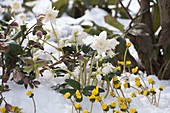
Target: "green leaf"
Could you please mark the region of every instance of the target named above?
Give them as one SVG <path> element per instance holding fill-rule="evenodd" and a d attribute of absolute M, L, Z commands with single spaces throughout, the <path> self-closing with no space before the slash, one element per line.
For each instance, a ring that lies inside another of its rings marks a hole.
<path fill-rule="evenodd" d="M 24 53 L 24 51 L 20 45 L 13 41 L 10 41 L 6 43 L 10 44 L 9 45 L 9 50 L 8 54 L 15 56 L 20 54 Z"/>
<path fill-rule="evenodd" d="M 92 91 L 92 90 L 96 88 L 96 86 L 86 86 L 83 90 L 83 94 L 86 96 L 90 96 Z M 99 93 L 104 92 L 105 92 L 103 89 L 99 88 Z"/>
<path fill-rule="evenodd" d="M 60 90 L 60 93 L 64 95 L 64 94 L 68 92 L 72 95 L 74 95 L 76 91 L 75 89 L 64 89 Z"/>
<path fill-rule="evenodd" d="M 104 17 L 105 18 L 105 22 L 109 24 L 123 32 L 124 32 L 124 25 L 123 25 L 119 22 L 113 17 L 109 15 Z"/>
<path fill-rule="evenodd" d="M 15 40 L 16 40 L 22 36 L 22 32 L 24 31 L 21 30 L 19 31 L 10 39 Z"/>
<path fill-rule="evenodd" d="M 64 81 L 76 90 L 80 90 L 80 83 L 72 79 L 67 79 Z"/>

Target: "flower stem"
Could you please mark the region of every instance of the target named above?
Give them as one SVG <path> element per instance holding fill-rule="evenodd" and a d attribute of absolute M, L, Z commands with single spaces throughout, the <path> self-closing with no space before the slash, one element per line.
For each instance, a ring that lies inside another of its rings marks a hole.
<path fill-rule="evenodd" d="M 90 113 L 92 113 L 93 106 L 93 102 L 91 102 Z"/>
<path fill-rule="evenodd" d="M 34 113 L 36 113 L 36 104 L 33 96 L 32 99 L 34 107 Z"/>
<path fill-rule="evenodd" d="M 160 90 L 158 97 L 158 102 L 156 107 L 160 106 L 159 105 L 161 92 Z"/>
<path fill-rule="evenodd" d="M 110 83 L 111 82 L 107 81 L 107 92 L 104 98 L 106 98 L 108 95 L 110 91 Z"/>
<path fill-rule="evenodd" d="M 70 97 L 70 100 L 76 111 L 78 113 L 78 110 L 77 110 L 75 105 L 72 99 Z"/>
<path fill-rule="evenodd" d="M 125 69 L 126 65 L 126 59 L 128 48 L 126 48 L 124 55 L 124 59 L 122 60 L 124 60 L 123 73 L 127 72 L 126 71 Z"/>
<path fill-rule="evenodd" d="M 92 73 L 92 69 L 93 67 L 94 61 L 96 54 L 96 53 L 95 51 L 91 61 L 90 72 L 88 78 L 88 85 L 90 85 L 90 81 Z"/>
<path fill-rule="evenodd" d="M 59 39 L 56 32 L 52 23 L 51 22 L 51 26 L 55 36 L 58 43 L 59 45 Z"/>

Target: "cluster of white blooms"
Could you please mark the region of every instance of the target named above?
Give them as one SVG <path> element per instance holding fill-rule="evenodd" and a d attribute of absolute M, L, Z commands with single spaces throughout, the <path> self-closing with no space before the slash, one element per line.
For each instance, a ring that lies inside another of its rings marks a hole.
<path fill-rule="evenodd" d="M 58 10 L 54 10 L 54 8 L 52 9 L 53 8 L 49 8 L 45 10 L 45 20 L 46 22 L 50 21 L 51 23 L 56 24 L 56 18 L 58 15 L 59 11 Z"/>
<path fill-rule="evenodd" d="M 22 9 L 22 1 L 15 0 L 13 1 L 12 1 L 10 5 L 12 9 L 11 8 L 11 12 L 20 12 Z"/>
<path fill-rule="evenodd" d="M 70 42 L 73 42 L 78 44 L 82 44 L 83 43 L 83 39 L 85 39 L 87 35 L 85 34 L 87 33 L 83 32 L 83 29 L 79 28 L 75 28 L 74 30 L 73 28 L 71 35 Z"/>
<path fill-rule="evenodd" d="M 94 39 L 96 39 L 92 42 L 91 47 L 92 49 L 97 51 L 99 55 L 100 54 L 101 55 L 107 53 L 108 51 L 109 55 L 109 56 L 115 53 L 111 50 L 116 48 L 114 47 L 120 43 L 115 39 L 107 39 L 107 33 L 108 32 L 104 31 L 100 33 L 99 36 L 94 36 Z"/>

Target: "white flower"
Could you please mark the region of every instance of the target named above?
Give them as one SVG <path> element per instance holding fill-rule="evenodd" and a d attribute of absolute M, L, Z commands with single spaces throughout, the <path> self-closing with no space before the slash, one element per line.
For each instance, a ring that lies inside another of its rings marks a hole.
<path fill-rule="evenodd" d="M 50 9 L 46 9 L 45 12 L 45 21 L 48 22 L 49 21 L 53 23 L 53 24 L 57 24 L 54 22 L 56 22 L 56 18 L 58 15 L 59 11 L 58 10 Z"/>
<path fill-rule="evenodd" d="M 12 5 L 10 5 L 12 9 L 11 12 L 17 12 L 21 11 L 22 7 L 21 4 L 22 6 L 22 2 L 20 1 L 15 0 L 10 4 Z"/>
<path fill-rule="evenodd" d="M 111 50 L 106 51 L 107 55 L 110 57 L 112 57 L 116 55 L 113 51 L 114 50 L 109 49 Z"/>
<path fill-rule="evenodd" d="M 99 36 L 95 36 L 95 40 L 91 45 L 91 46 L 93 50 L 97 50 L 98 53 L 101 54 L 104 52 L 107 52 L 105 51 L 109 49 L 109 41 L 105 38 L 107 38 L 107 35 L 106 31 L 104 31 L 100 33 Z"/>
<path fill-rule="evenodd" d="M 0 5 L 0 14 L 1 14 L 5 11 L 4 8 L 3 9 Z"/>
<path fill-rule="evenodd" d="M 78 44 L 82 44 L 83 43 L 83 39 L 87 38 L 86 37 L 86 33 L 82 31 L 84 30 L 80 28 L 76 28 L 72 30 L 71 37 L 70 41 Z"/>
<path fill-rule="evenodd" d="M 106 74 L 107 74 L 113 71 L 114 66 L 110 63 L 106 63 L 108 64 L 105 64 L 103 69 L 102 70 L 103 73 Z"/>
<path fill-rule="evenodd" d="M 21 25 L 23 24 L 26 17 L 26 14 L 22 13 L 21 13 L 17 15 L 16 18 L 17 22 Z"/>
<path fill-rule="evenodd" d="M 109 46 L 111 49 L 115 49 L 115 48 L 119 43 L 116 39 L 112 38 L 114 39 L 110 39 L 109 42 Z"/>

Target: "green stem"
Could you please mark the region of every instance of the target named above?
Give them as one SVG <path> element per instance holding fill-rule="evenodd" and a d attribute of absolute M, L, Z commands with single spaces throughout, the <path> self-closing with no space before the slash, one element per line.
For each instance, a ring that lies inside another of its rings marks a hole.
<path fill-rule="evenodd" d="M 34 107 L 34 113 L 36 113 L 36 104 L 33 96 L 32 99 Z"/>
<path fill-rule="evenodd" d="M 126 66 L 126 59 L 128 48 L 126 48 L 124 56 L 124 61 L 123 72 L 126 72 L 125 68 Z"/>
<path fill-rule="evenodd" d="M 92 74 L 92 70 L 94 62 L 95 57 L 97 53 L 95 51 L 91 61 L 90 72 L 88 78 L 88 85 L 90 85 L 90 81 Z"/>
<path fill-rule="evenodd" d="M 72 99 L 70 97 L 70 100 L 76 111 L 78 113 L 78 110 L 77 110 L 75 105 Z"/>
<path fill-rule="evenodd" d="M 108 95 L 110 91 L 110 83 L 111 82 L 107 81 L 107 92 L 104 98 L 106 98 Z"/>
<path fill-rule="evenodd" d="M 144 84 L 145 85 L 144 89 L 147 89 L 147 86 L 145 82 L 141 76 L 139 74 L 139 76 Z"/>
<path fill-rule="evenodd" d="M 160 90 L 158 97 L 158 102 L 156 107 L 160 106 L 159 105 L 161 92 Z"/>
<path fill-rule="evenodd" d="M 59 39 L 56 32 L 52 23 L 51 22 L 51 26 L 55 36 L 58 43 L 59 45 Z"/>
<path fill-rule="evenodd" d="M 91 102 L 90 113 L 92 113 L 93 106 L 93 102 Z"/>
<path fill-rule="evenodd" d="M 134 87 L 135 86 L 129 86 L 132 88 L 138 91 L 140 91 L 140 90 Z"/>

